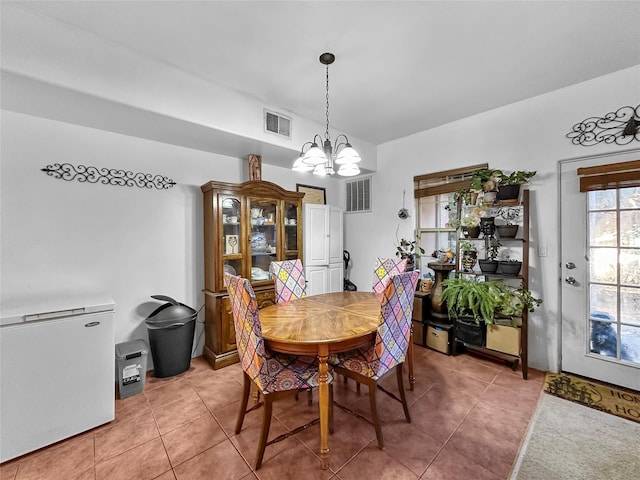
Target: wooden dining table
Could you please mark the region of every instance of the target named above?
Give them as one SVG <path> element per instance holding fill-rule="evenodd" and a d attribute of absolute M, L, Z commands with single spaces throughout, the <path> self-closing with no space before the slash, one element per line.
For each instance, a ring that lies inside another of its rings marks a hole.
<path fill-rule="evenodd" d="M 320 455 L 323 469 L 328 469 L 329 448 L 328 444 L 329 424 L 329 392 L 327 359 L 329 355 L 359 348 L 367 348 L 373 344 L 378 326 L 382 320 L 380 314 L 381 295 L 370 292 L 360 292 L 347 291 L 310 296 L 285 303 L 268 306 L 260 310 L 260 319 L 263 337 L 269 350 L 290 354 L 318 356 L 319 370 Z M 413 338 L 410 339 L 408 357 L 410 390 L 413 390 L 415 379 L 413 375 Z"/>

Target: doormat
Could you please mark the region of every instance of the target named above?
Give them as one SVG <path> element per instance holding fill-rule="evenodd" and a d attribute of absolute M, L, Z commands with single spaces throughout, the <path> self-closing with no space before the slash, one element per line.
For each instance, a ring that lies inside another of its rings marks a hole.
<path fill-rule="evenodd" d="M 544 391 L 552 395 L 636 422 L 640 423 L 640 393 L 632 390 L 618 388 L 614 386 L 565 373 L 554 374 L 547 371 L 546 375 Z"/>

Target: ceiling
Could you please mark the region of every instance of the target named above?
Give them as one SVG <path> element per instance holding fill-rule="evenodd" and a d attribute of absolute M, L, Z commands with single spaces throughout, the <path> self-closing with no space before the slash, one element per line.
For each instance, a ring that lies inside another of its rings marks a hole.
<path fill-rule="evenodd" d="M 325 124 L 325 72 L 317 57 L 328 50 L 338 57 L 330 69 L 330 125 L 375 145 L 640 64 L 640 1 L 497 2 L 493 1 L 322 1 L 126 1 L 28 1 L 19 6 L 79 28 L 203 79 Z"/>

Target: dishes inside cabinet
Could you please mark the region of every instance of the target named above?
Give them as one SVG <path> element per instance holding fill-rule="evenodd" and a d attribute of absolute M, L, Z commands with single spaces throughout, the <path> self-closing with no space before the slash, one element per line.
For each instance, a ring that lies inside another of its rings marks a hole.
<path fill-rule="evenodd" d="M 267 280 L 271 277 L 270 276 L 269 272 L 257 267 L 253 267 L 251 270 L 252 280 Z"/>

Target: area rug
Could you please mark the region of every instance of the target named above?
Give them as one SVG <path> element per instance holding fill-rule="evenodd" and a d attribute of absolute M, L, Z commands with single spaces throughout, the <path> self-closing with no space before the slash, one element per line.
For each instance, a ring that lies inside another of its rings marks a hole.
<path fill-rule="evenodd" d="M 619 388 L 603 383 L 565 373 L 554 374 L 547 371 L 544 391 L 549 394 L 633 421 L 640 423 L 640 392 Z"/>
<path fill-rule="evenodd" d="M 542 397 L 532 420 L 510 477 L 511 480 L 587 480 L 637 479 L 640 468 L 640 424 L 547 394 Z"/>

